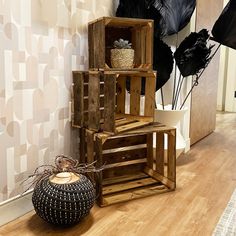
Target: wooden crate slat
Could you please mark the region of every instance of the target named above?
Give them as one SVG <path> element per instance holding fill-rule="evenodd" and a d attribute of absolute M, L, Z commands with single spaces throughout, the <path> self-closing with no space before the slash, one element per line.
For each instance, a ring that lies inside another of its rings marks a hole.
<path fill-rule="evenodd" d="M 77 72 L 73 72 L 73 91 L 74 103 L 73 101 L 74 107 L 74 115 L 73 124 L 81 127 L 83 126 L 84 116 L 83 117 L 84 107 L 84 98 L 83 100 L 84 94 L 84 82 L 85 73 Z"/>
<path fill-rule="evenodd" d="M 141 64 L 142 63 L 141 60 L 141 38 L 140 40 L 141 35 L 140 28 L 133 28 L 131 32 L 132 32 L 132 44 L 134 48 L 139 48 L 139 50 L 135 50 L 134 53 L 134 62 L 135 66 L 137 66 Z"/>
<path fill-rule="evenodd" d="M 87 150 L 87 157 L 86 164 L 90 164 L 94 162 L 95 158 L 94 159 L 95 152 L 94 154 L 95 149 L 94 144 L 94 132 L 87 129 L 86 130 L 86 134 Z M 93 173 L 89 173 L 91 178 L 94 179 L 95 179 L 95 174 Z"/>
<path fill-rule="evenodd" d="M 88 102 L 89 103 L 88 108 L 88 128 L 94 130 L 98 131 L 100 128 L 100 74 L 99 72 L 97 73 L 90 73 L 89 84 L 89 88 L 88 86 L 89 91 Z"/>
<path fill-rule="evenodd" d="M 103 163 L 102 146 L 102 140 L 95 136 L 95 144 L 94 144 L 96 156 L 96 167 L 98 168 L 102 167 Z M 97 173 L 97 177 L 96 181 L 97 181 L 96 187 L 96 191 L 98 195 L 98 199 L 97 199 L 100 205 L 102 202 L 102 190 L 103 182 L 102 184 L 103 176 L 103 172 L 101 171 Z"/>
<path fill-rule="evenodd" d="M 140 148 L 128 150 L 116 152 L 112 152 L 106 153 L 103 152 L 103 157 L 104 163 L 108 164 L 117 163 L 129 160 L 133 160 L 140 159 L 147 155 L 147 149 L 145 146 L 144 148 Z"/>
<path fill-rule="evenodd" d="M 117 136 L 110 137 L 103 145 L 103 150 L 111 149 L 119 147 L 124 147 L 136 145 L 145 144 L 146 142 L 146 135 L 138 135 L 140 136 L 124 137 L 120 138 L 122 137 L 117 138 Z"/>
<path fill-rule="evenodd" d="M 98 38 L 93 39 L 91 43 L 93 43 L 91 50 L 89 50 L 89 58 L 91 57 L 93 61 L 93 62 L 89 60 L 89 63 L 90 61 L 91 65 L 94 65 L 93 68 L 103 68 L 105 65 L 105 29 L 104 22 L 102 21 L 97 21 L 96 24 L 92 25 L 93 24 L 89 24 L 89 29 L 91 26 L 92 30 L 92 35 L 89 34 L 89 37 L 94 37 L 95 35 L 100 38 L 99 39 L 98 41 Z M 90 46 L 90 43 L 89 44 Z M 90 67 L 91 69 L 91 66 Z"/>
<path fill-rule="evenodd" d="M 88 42 L 89 58 L 89 66 L 92 68 L 96 68 L 95 61 L 96 63 L 94 49 L 95 44 L 94 46 L 94 41 L 96 40 L 93 35 L 94 31 L 94 26 L 93 24 L 89 24 L 88 27 Z"/>
<path fill-rule="evenodd" d="M 105 21 L 105 25 L 109 25 L 111 26 L 118 25 L 119 27 L 123 26 L 127 26 L 131 25 L 138 26 L 142 25 L 144 26 L 149 23 L 152 23 L 153 21 L 154 20 L 146 19 L 138 19 L 122 17 L 103 17 L 96 20 L 100 20 L 104 19 Z"/>
<path fill-rule="evenodd" d="M 131 180 L 134 181 L 132 180 L 137 180 L 145 178 L 148 178 L 148 175 L 144 174 L 146 173 L 141 172 L 139 173 L 134 174 L 136 175 L 130 175 L 132 174 L 126 175 L 113 177 L 111 178 L 103 179 L 103 186 L 119 183 L 126 182 Z"/>
<path fill-rule="evenodd" d="M 149 124 L 151 122 L 140 121 L 136 121 L 138 122 L 133 122 L 129 124 L 124 125 L 117 127 L 116 126 L 115 133 L 119 133 L 128 131 L 133 129 L 140 128 Z"/>
<path fill-rule="evenodd" d="M 130 165 L 126 167 L 122 166 L 114 168 L 106 169 L 103 170 L 103 179 L 111 178 L 116 177 L 121 177 L 125 175 L 134 175 L 139 174 L 142 170 L 143 172 L 144 166 L 145 168 L 146 163 L 137 163 L 139 164 L 131 165 Z"/>
<path fill-rule="evenodd" d="M 87 149 L 87 161 L 89 165 L 91 163 L 94 162 L 94 132 L 87 129 L 86 131 L 86 135 Z"/>
<path fill-rule="evenodd" d="M 141 48 L 140 46 L 141 56 L 141 65 L 146 63 L 146 40 L 147 32 L 146 27 L 147 26 L 143 27 L 139 30 L 141 31 L 140 38 L 140 43 L 141 45 L 140 44 Z"/>
<path fill-rule="evenodd" d="M 129 135 L 127 134 L 133 135 L 137 135 L 147 133 L 151 133 L 155 132 L 160 133 L 164 132 L 167 133 L 168 131 L 172 131 L 173 129 L 172 127 L 168 127 L 162 124 L 158 123 L 152 123 L 148 126 L 145 126 L 138 129 L 132 130 L 125 132 L 125 135 Z M 120 136 L 122 136 L 122 134 L 117 135 Z"/>
<path fill-rule="evenodd" d="M 85 155 L 86 152 L 85 147 L 85 137 L 86 137 L 85 133 L 85 129 L 81 128 L 79 128 L 79 148 L 80 152 L 78 153 L 80 153 L 79 160 L 80 163 L 84 163 L 86 162 L 85 157 L 86 153 Z"/>
<path fill-rule="evenodd" d="M 176 163 L 176 130 L 173 130 L 168 133 L 168 140 L 167 161 L 167 168 L 168 166 L 167 173 L 167 177 L 171 180 L 175 182 L 176 180 L 176 167 L 175 169 Z"/>
<path fill-rule="evenodd" d="M 106 75 L 105 73 L 104 78 L 104 130 L 110 131 L 113 132 L 115 131 L 115 97 L 116 79 L 116 75 Z"/>
<path fill-rule="evenodd" d="M 160 193 L 162 193 L 170 191 L 168 188 L 163 185 L 159 185 L 150 187 L 149 186 L 140 188 L 141 189 L 135 189 L 131 191 L 123 192 L 104 196 L 101 204 L 99 205 L 102 207 L 117 203 L 123 202 L 127 201 L 144 197 L 149 196 Z"/>
<path fill-rule="evenodd" d="M 153 159 L 153 133 L 149 134 L 147 134 L 147 164 L 149 168 L 153 168 L 153 162 L 154 164 Z"/>
<path fill-rule="evenodd" d="M 148 77 L 146 78 L 145 89 L 145 106 L 144 115 L 147 116 L 154 116 L 155 104 L 155 93 L 156 83 L 156 79 L 152 77 Z"/>
<path fill-rule="evenodd" d="M 88 97 L 84 97 L 84 112 L 88 112 L 89 106 L 89 101 Z M 104 95 L 101 96 L 100 94 L 99 104 L 100 102 L 100 108 L 104 108 Z"/>
<path fill-rule="evenodd" d="M 108 169 L 113 168 L 125 166 L 138 164 L 142 163 L 146 163 L 147 162 L 147 158 L 144 158 L 135 160 L 120 162 L 112 164 L 108 164 L 104 166 L 104 169 Z"/>
<path fill-rule="evenodd" d="M 153 33 L 152 24 L 150 23 L 149 22 L 147 27 L 146 25 L 146 40 L 149 42 L 151 42 L 151 44 L 147 44 L 145 45 L 146 47 L 146 58 L 145 62 L 150 65 L 152 65 L 153 51 Z M 160 52 L 156 52 L 154 53 L 158 53 Z M 150 69 L 150 66 L 149 67 Z"/>
<path fill-rule="evenodd" d="M 175 187 L 175 182 L 174 182 L 166 177 L 158 173 L 147 167 L 145 167 L 144 172 L 155 179 L 161 182 L 167 186 L 171 189 L 174 189 Z"/>
<path fill-rule="evenodd" d="M 83 93 L 84 97 L 88 96 L 88 83 L 85 83 L 84 81 L 84 89 Z"/>
<path fill-rule="evenodd" d="M 126 190 L 132 189 L 140 187 L 148 186 L 149 185 L 156 184 L 157 181 L 151 178 L 146 178 L 137 180 L 129 181 L 126 183 L 115 184 L 108 186 L 103 187 L 102 192 L 103 195 L 105 195 L 120 192 Z"/>
<path fill-rule="evenodd" d="M 130 81 L 130 114 L 133 115 L 139 115 L 140 113 L 140 104 L 141 86 L 141 77 L 133 77 Z"/>
<path fill-rule="evenodd" d="M 134 123 L 139 121 L 137 120 L 128 120 L 125 118 L 118 120 L 115 121 L 115 125 L 116 129 L 117 127 L 129 124 Z"/>
<path fill-rule="evenodd" d="M 126 77 L 122 76 L 119 76 L 117 80 L 117 105 L 116 112 L 119 113 L 123 113 L 124 115 L 125 111 L 125 105 L 126 89 L 125 91 L 126 85 Z"/>
<path fill-rule="evenodd" d="M 156 171 L 162 175 L 164 175 L 164 133 L 156 133 L 156 153 L 155 157 L 156 165 Z"/>

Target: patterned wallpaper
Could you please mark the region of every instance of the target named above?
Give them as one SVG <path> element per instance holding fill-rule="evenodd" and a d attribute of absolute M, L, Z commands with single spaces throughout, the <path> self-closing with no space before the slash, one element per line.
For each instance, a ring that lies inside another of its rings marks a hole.
<path fill-rule="evenodd" d="M 71 82 L 71 71 L 87 69 L 88 65 L 87 30 L 87 23 L 95 18 L 112 15 L 114 6 L 112 0 L 0 0 L 0 147 L 1 153 L 0 158 L 1 162 L 0 169 L 0 202 L 4 201 L 22 193 L 23 187 L 21 183 L 38 165 L 51 163 L 57 154 L 71 155 L 71 146 L 70 142 L 72 134 L 69 119 L 69 106 Z"/>

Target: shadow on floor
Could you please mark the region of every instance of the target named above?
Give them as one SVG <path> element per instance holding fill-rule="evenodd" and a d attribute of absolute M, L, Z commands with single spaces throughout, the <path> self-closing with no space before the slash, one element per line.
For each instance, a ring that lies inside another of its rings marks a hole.
<path fill-rule="evenodd" d="M 77 235 L 75 236 L 81 235 L 89 230 L 92 225 L 93 225 L 94 221 L 93 217 L 90 212 L 90 214 L 89 215 L 76 224 L 71 226 L 63 227 L 53 225 L 46 222 L 37 215 L 35 214 L 29 219 L 28 224 L 28 228 L 31 232 L 31 235 L 35 235 L 39 236 L 44 235 L 71 235 L 69 236 Z"/>

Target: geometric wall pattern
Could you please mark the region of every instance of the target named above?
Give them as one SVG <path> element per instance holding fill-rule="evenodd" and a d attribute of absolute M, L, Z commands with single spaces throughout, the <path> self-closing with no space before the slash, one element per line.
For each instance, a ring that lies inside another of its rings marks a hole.
<path fill-rule="evenodd" d="M 71 129 L 69 119 L 69 104 L 71 93 L 71 70 L 83 70 L 88 68 L 87 22 L 102 16 L 109 16 L 113 14 L 114 2 L 109 0 L 0 0 L 0 126 L 0 158 L 1 162 L 0 169 L 0 203 L 22 193 L 23 189 L 21 182 L 39 165 L 52 163 L 56 154 L 71 155 Z"/>

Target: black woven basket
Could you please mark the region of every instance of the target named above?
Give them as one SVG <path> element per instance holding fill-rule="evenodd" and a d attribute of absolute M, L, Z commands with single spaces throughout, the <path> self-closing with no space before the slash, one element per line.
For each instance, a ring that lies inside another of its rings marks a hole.
<path fill-rule="evenodd" d="M 66 184 L 57 184 L 50 181 L 50 177 L 43 180 L 35 187 L 32 198 L 33 205 L 37 214 L 43 219 L 48 222 L 53 224 L 60 225 L 68 225 L 75 224 L 88 214 L 90 210 L 94 204 L 95 200 L 95 190 L 92 183 L 87 177 L 83 175 L 79 175 L 79 179 L 75 182 Z"/>

